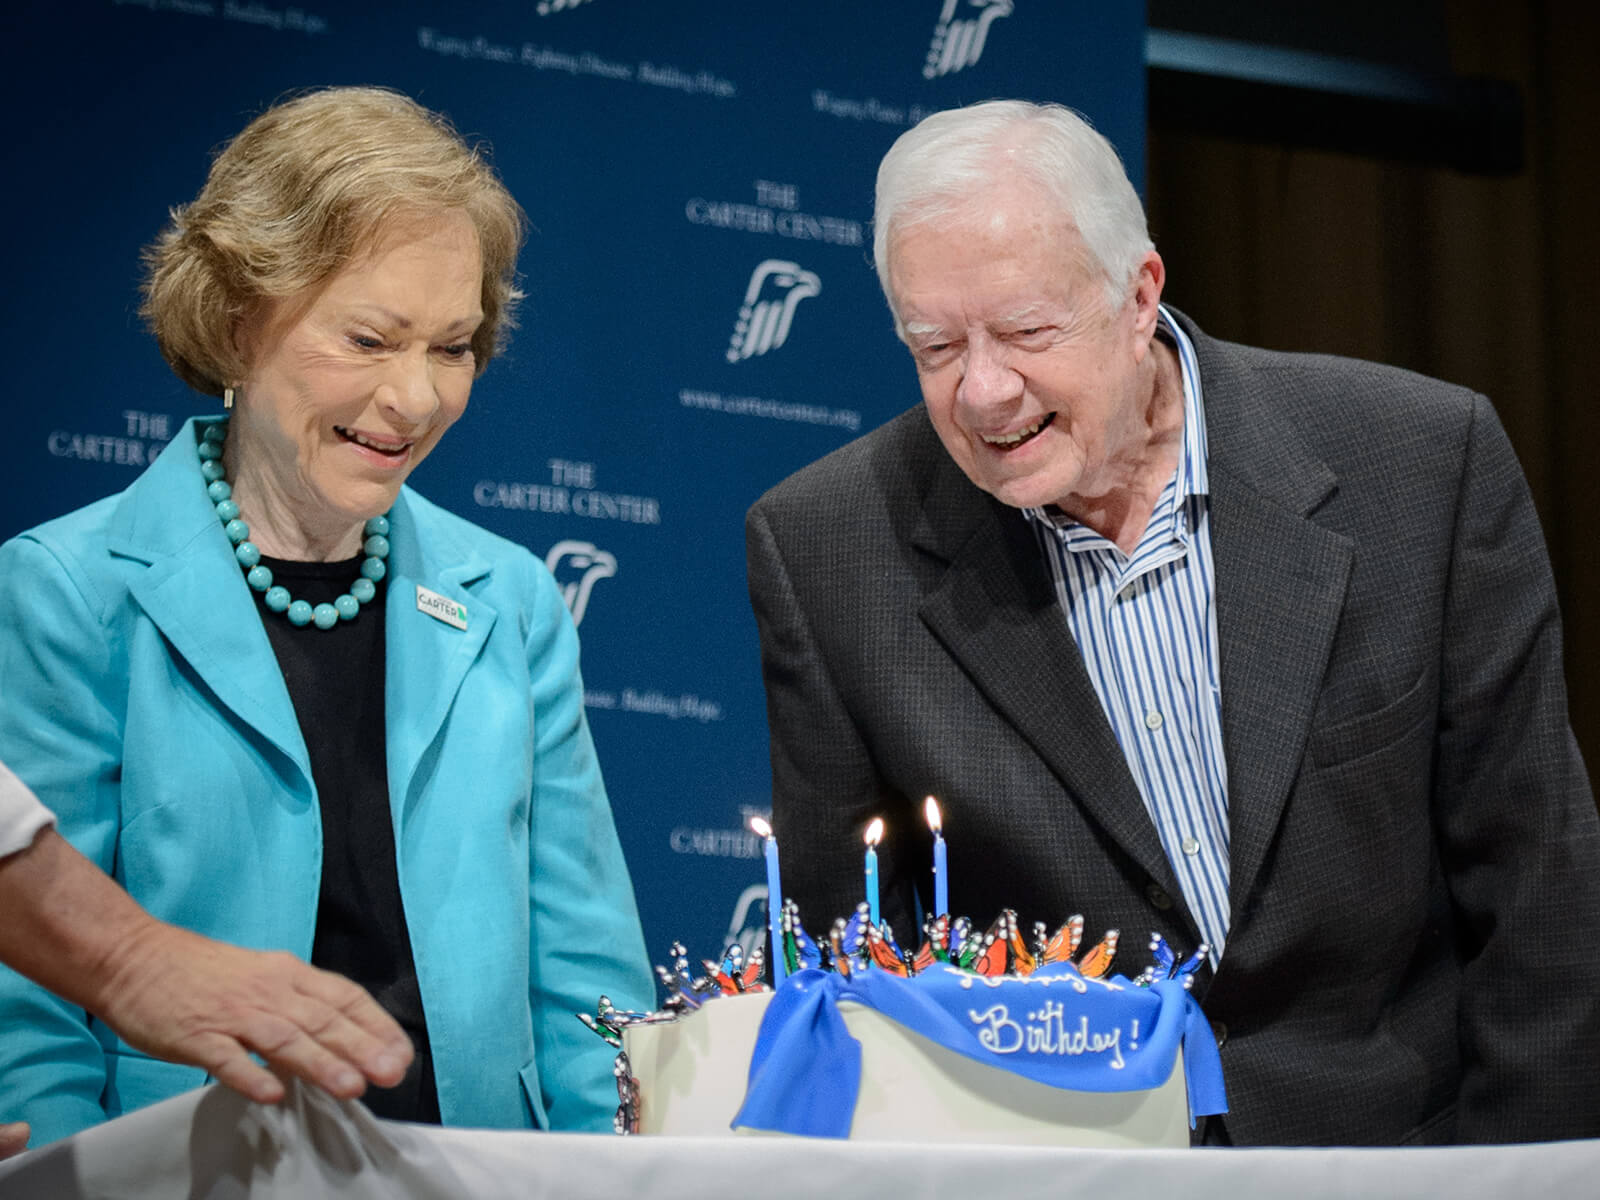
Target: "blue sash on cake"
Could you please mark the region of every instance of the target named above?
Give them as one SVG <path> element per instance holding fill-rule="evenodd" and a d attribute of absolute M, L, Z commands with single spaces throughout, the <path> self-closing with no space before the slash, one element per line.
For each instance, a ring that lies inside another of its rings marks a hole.
<path fill-rule="evenodd" d="M 731 1125 L 811 1136 L 848 1137 L 860 1083 L 861 1047 L 845 1026 L 837 1003 L 848 1000 L 874 1009 L 912 1031 L 969 1058 L 1056 1087 L 1093 1092 L 1148 1090 L 1168 1080 L 1180 1050 L 1184 1050 L 1191 1128 L 1197 1116 L 1227 1112 L 1219 1055 L 1211 1029 L 1194 997 L 1175 980 L 1136 987 L 1126 979 L 1088 980 L 1068 964 L 1051 964 L 1026 977 L 987 978 L 946 966 L 929 969 L 911 981 L 876 970 L 858 971 L 848 978 L 815 969 L 795 973 L 776 991 L 765 1014 L 751 1059 L 746 1100 Z"/>

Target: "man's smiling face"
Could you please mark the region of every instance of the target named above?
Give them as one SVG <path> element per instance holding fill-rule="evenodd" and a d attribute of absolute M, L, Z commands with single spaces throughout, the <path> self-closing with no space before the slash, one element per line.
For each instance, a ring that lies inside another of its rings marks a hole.
<path fill-rule="evenodd" d="M 1142 450 L 1147 433 L 1143 419 L 1148 392 L 1147 359 L 1161 279 L 1160 258 L 1150 251 L 1116 310 L 1109 310 L 1105 277 L 1074 228 L 1036 188 L 1014 180 L 957 216 L 928 220 L 890 236 L 889 277 L 893 301 L 913 355 L 929 416 L 948 452 L 975 485 L 1013 507 L 1034 507 L 1102 496 L 1122 482 L 1127 456 Z"/>

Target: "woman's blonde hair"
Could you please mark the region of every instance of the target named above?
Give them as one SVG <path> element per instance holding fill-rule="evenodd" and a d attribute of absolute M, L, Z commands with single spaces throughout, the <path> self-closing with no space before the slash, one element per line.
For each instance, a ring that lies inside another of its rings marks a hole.
<path fill-rule="evenodd" d="M 477 148 L 466 143 L 446 119 L 393 90 L 343 86 L 308 92 L 274 106 L 253 120 L 216 156 L 201 192 L 191 204 L 172 209 L 167 227 L 146 251 L 143 314 L 173 372 L 198 391 L 216 395 L 246 374 L 235 331 L 265 301 L 295 296 L 324 282 L 375 245 L 393 224 L 457 209 L 468 214 L 477 232 L 482 259 L 482 324 L 471 340 L 478 373 L 501 348 L 522 293 L 515 287 L 515 269 L 526 220 L 522 211 Z"/>

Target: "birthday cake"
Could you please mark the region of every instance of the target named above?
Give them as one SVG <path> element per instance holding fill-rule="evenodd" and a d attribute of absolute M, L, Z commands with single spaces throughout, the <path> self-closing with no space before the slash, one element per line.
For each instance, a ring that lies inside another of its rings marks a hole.
<path fill-rule="evenodd" d="M 873 921 L 866 905 L 834 926 L 820 946 L 807 935 L 791 901 L 772 928 L 780 953 L 769 983 L 761 950 L 746 959 L 736 946 L 694 975 L 682 945 L 673 945 L 671 963 L 656 969 L 667 999 L 656 1013 L 620 1013 L 602 996 L 597 1013 L 583 1021 L 618 1047 L 619 1132 L 705 1135 L 766 1132 L 876 1140 L 1113 1146 L 1187 1146 L 1194 1117 L 1226 1110 L 1216 1044 L 1188 986 L 1206 948 L 1182 962 L 1157 934 L 1151 937 L 1152 964 L 1133 979 L 1110 974 L 1119 939 L 1115 930 L 1083 949 L 1083 917 L 1072 917 L 1050 937 L 1042 924 L 1026 939 L 1009 910 L 981 933 L 965 918 L 930 920 L 916 952 L 901 950 L 888 927 Z"/>

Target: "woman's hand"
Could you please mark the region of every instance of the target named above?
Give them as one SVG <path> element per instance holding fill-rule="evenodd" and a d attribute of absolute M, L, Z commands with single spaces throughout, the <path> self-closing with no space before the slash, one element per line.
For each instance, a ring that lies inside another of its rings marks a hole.
<path fill-rule="evenodd" d="M 102 1018 L 131 1045 L 148 1054 L 204 1068 L 214 1077 L 253 1100 L 274 1103 L 285 1095 L 281 1080 L 249 1058 L 253 1051 L 282 1075 L 300 1077 L 343 1099 L 360 1095 L 369 1081 L 386 1087 L 399 1082 L 414 1053 L 404 1032 L 363 989 L 341 977 L 310 966 L 288 954 L 251 951 L 224 944 L 155 919 L 52 829 L 46 829 L 24 850 L 0 860 L 0 959 L 50 990 Z"/>
<path fill-rule="evenodd" d="M 221 1082 L 258 1102 L 277 1102 L 285 1094 L 281 1081 L 249 1057 L 258 1053 L 279 1075 L 299 1077 L 342 1099 L 361 1095 L 369 1081 L 386 1087 L 399 1082 L 412 1058 L 412 1048 L 403 1031 L 362 988 L 340 976 L 311 967 L 290 954 L 246 951 L 152 919 L 119 950 L 94 1010 L 132 1046 L 152 1056 L 202 1067 Z"/>

